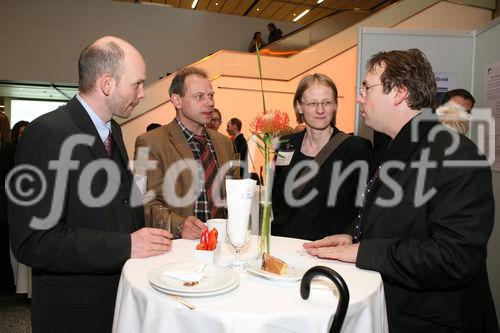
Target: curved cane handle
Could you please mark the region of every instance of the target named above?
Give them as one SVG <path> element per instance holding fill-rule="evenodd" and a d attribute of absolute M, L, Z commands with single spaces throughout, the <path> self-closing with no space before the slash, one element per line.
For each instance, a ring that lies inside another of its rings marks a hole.
<path fill-rule="evenodd" d="M 300 289 L 301 297 L 306 300 L 310 294 L 310 285 L 313 278 L 319 275 L 327 277 L 334 282 L 339 292 L 339 300 L 332 324 L 330 328 L 330 333 L 339 333 L 345 318 L 349 302 L 349 290 L 343 278 L 334 270 L 328 267 L 322 266 L 314 266 L 305 273 L 302 279 Z"/>

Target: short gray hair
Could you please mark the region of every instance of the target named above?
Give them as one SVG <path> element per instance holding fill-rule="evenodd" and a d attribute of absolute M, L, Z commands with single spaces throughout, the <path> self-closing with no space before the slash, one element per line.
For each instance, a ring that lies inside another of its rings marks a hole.
<path fill-rule="evenodd" d="M 86 93 L 92 90 L 97 79 L 102 75 L 106 73 L 110 74 L 119 82 L 123 69 L 123 61 L 125 57 L 123 49 L 116 43 L 110 40 L 103 45 L 96 46 L 94 43 L 86 47 L 81 53 L 78 61 L 79 79 L 79 88 L 81 92 Z"/>
<path fill-rule="evenodd" d="M 207 72 L 199 68 L 195 67 L 188 67 L 178 72 L 173 79 L 169 89 L 169 94 L 171 97 L 174 93 L 182 97 L 185 93 L 185 89 L 184 84 L 186 77 L 190 75 L 196 75 L 200 76 L 204 78 L 208 78 Z"/>

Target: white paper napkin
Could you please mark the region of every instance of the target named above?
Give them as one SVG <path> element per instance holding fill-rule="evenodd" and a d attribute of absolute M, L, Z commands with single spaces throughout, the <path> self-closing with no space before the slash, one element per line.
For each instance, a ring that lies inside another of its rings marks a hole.
<path fill-rule="evenodd" d="M 198 282 L 202 280 L 205 276 L 203 272 L 206 266 L 206 263 L 191 262 L 183 263 L 173 264 L 171 268 L 163 272 L 163 276 L 167 277 L 171 277 L 185 282 Z"/>

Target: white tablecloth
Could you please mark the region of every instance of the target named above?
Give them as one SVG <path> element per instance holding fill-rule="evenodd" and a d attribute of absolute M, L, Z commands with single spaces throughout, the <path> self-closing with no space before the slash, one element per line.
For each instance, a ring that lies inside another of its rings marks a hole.
<path fill-rule="evenodd" d="M 144 259 L 130 259 L 124 266 L 118 291 L 115 309 L 113 332 L 201 332 L 205 333 L 238 332 L 309 332 L 328 332 L 338 301 L 336 290 L 320 289 L 312 288 L 309 299 L 303 300 L 300 295 L 300 282 L 288 283 L 267 280 L 244 271 L 240 272 L 240 284 L 237 289 L 222 295 L 200 298 L 185 298 L 197 308 L 192 310 L 177 302 L 171 297 L 153 289 L 147 279 L 148 272 L 155 267 L 173 262 L 194 260 L 194 251 L 197 241 L 175 240 L 172 251 L 163 255 Z M 354 265 L 331 260 L 324 260 L 312 257 L 300 251 L 304 241 L 296 239 L 272 237 L 271 244 L 271 253 L 306 269 L 318 265 L 328 266 L 340 273 L 348 285 L 350 293 L 350 301 L 342 332 L 388 332 L 385 301 L 381 276 L 375 272 L 358 269 Z M 256 237 L 253 235 L 247 256 L 255 249 Z M 230 258 L 229 248 L 224 249 L 222 260 Z"/>

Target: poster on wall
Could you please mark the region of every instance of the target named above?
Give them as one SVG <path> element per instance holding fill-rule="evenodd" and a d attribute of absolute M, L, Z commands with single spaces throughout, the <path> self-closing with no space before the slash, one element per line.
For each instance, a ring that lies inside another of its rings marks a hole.
<path fill-rule="evenodd" d="M 443 98 L 444 93 L 445 93 L 450 90 L 452 90 L 456 88 L 457 77 L 457 73 L 455 72 L 434 72 L 435 75 L 437 87 L 437 95 L 436 97 L 437 105 L 440 105 Z"/>
<path fill-rule="evenodd" d="M 494 155 L 494 162 L 491 156 L 489 158 L 492 163 L 492 170 L 495 171 L 500 172 L 500 121 L 499 123 L 500 115 L 500 60 L 485 67 L 485 93 L 484 100 L 485 108 L 489 108 L 491 111 L 491 115 L 493 124 L 489 126 L 485 126 L 483 137 L 484 139 L 484 151 L 491 151 Z"/>

